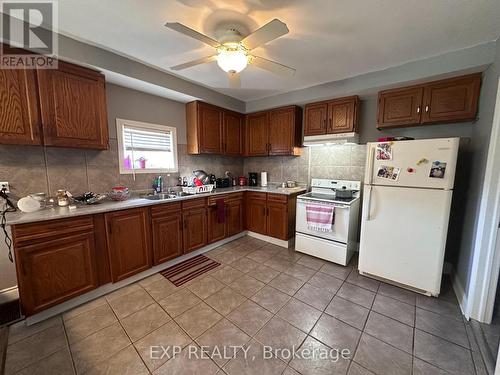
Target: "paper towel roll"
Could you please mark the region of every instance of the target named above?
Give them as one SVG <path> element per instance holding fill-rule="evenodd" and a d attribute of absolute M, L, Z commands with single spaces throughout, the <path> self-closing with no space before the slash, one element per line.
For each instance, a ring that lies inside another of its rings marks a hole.
<path fill-rule="evenodd" d="M 262 187 L 266 187 L 268 183 L 267 182 L 267 172 L 261 172 L 261 176 L 260 181 L 261 179 L 261 185 Z"/>

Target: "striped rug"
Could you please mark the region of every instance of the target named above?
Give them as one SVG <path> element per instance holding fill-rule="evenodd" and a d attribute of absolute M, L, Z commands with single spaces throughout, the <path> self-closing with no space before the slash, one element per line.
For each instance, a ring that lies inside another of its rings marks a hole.
<path fill-rule="evenodd" d="M 163 276 L 173 283 L 176 286 L 180 286 L 204 273 L 217 267 L 221 264 L 203 255 L 199 255 L 195 257 L 182 262 L 166 269 L 160 272 Z"/>

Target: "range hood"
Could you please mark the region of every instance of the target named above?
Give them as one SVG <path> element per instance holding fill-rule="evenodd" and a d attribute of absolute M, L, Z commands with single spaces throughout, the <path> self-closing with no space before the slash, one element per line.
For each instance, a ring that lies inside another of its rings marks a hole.
<path fill-rule="evenodd" d="M 324 135 L 310 136 L 305 136 L 303 144 L 305 146 L 311 146 L 332 145 L 336 144 L 340 145 L 345 144 L 359 144 L 359 134 L 354 132 L 350 132 L 348 133 L 328 134 Z"/>

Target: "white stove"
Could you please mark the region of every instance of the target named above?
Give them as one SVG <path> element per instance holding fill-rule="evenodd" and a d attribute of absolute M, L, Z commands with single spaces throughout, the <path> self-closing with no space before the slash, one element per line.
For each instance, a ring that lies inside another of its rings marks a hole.
<path fill-rule="evenodd" d="M 359 192 L 361 188 L 361 182 L 356 181 L 321 179 L 312 179 L 310 192 L 297 197 L 296 232 L 295 247 L 297 251 L 330 261 L 344 265 L 348 264 L 353 254 L 358 248 L 358 225 L 360 203 Z M 331 227 L 323 231 L 316 230 L 308 224 L 307 211 L 307 207 L 321 206 L 333 207 L 334 213 Z M 351 190 L 353 193 L 352 197 L 346 198 L 337 197 L 336 190 Z"/>

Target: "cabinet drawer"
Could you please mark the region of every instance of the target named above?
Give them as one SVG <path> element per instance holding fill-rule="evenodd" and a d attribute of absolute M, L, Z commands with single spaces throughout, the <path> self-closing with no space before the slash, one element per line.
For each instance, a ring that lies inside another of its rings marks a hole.
<path fill-rule="evenodd" d="M 273 194 L 271 193 L 267 195 L 267 199 L 268 201 L 277 202 L 281 202 L 286 203 L 288 200 L 288 196 L 283 194 Z"/>
<path fill-rule="evenodd" d="M 169 203 L 163 204 L 156 206 L 151 207 L 151 215 L 154 219 L 156 217 L 167 216 L 173 213 L 177 212 L 181 210 L 181 202 L 177 202 L 175 203 Z"/>
<path fill-rule="evenodd" d="M 82 216 L 77 218 L 53 220 L 41 222 L 25 224 L 15 225 L 12 228 L 12 232 L 16 246 L 23 243 L 27 242 L 31 243 L 57 236 L 86 231 L 92 231 L 94 228 L 92 216 Z"/>
<path fill-rule="evenodd" d="M 246 195 L 246 199 L 251 200 L 266 200 L 267 198 L 267 193 L 249 192 L 247 192 Z"/>
<path fill-rule="evenodd" d="M 227 199 L 228 201 L 241 200 L 243 199 L 244 194 L 242 191 L 241 193 L 237 193 L 229 194 L 227 197 Z"/>
<path fill-rule="evenodd" d="M 196 198 L 198 199 L 194 199 L 183 201 L 182 204 L 182 209 L 186 209 L 198 207 L 202 207 L 206 206 L 206 198 Z"/>
<path fill-rule="evenodd" d="M 210 197 L 208 199 L 208 206 L 215 206 L 217 201 L 220 199 L 228 200 L 228 196 L 226 195 L 216 195 L 218 196 Z"/>

